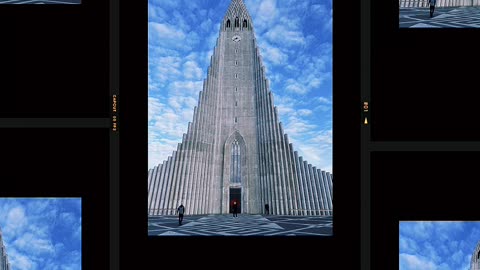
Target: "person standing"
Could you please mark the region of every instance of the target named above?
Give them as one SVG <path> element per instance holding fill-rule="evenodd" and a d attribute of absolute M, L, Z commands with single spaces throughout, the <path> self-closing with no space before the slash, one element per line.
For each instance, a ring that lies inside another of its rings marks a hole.
<path fill-rule="evenodd" d="M 177 209 L 177 213 L 179 214 L 179 225 L 181 225 L 183 220 L 183 217 L 185 212 L 185 208 L 182 203 Z"/>
<path fill-rule="evenodd" d="M 235 200 L 233 203 L 233 208 L 232 206 L 233 210 L 233 217 L 237 217 L 237 203 Z"/>
<path fill-rule="evenodd" d="M 265 209 L 266 215 L 269 215 L 269 204 L 267 204 L 269 203 L 265 204 Z"/>
<path fill-rule="evenodd" d="M 436 2 L 436 0 L 429 0 L 430 8 L 430 18 L 434 17 L 433 16 L 434 11 Z"/>

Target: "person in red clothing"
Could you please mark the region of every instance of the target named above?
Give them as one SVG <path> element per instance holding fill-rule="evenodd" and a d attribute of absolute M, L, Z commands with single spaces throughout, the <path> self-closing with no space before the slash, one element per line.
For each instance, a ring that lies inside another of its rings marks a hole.
<path fill-rule="evenodd" d="M 237 210 L 238 208 L 236 200 L 233 202 L 233 207 L 232 205 L 233 211 L 233 217 L 237 217 Z"/>

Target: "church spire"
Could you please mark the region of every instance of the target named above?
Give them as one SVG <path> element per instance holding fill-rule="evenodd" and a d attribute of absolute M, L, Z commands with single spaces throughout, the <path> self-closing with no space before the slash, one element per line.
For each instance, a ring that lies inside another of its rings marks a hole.
<path fill-rule="evenodd" d="M 245 5 L 242 0 L 232 0 L 223 20 L 223 28 L 225 31 L 234 30 L 252 30 L 253 28 L 251 22 L 251 18 Z"/>

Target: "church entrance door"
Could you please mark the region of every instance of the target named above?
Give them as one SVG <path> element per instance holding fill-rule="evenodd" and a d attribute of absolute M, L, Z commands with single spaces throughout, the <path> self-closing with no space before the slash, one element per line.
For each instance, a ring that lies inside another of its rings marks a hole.
<path fill-rule="evenodd" d="M 230 188 L 230 209 L 229 213 L 233 213 L 233 204 L 235 200 L 237 204 L 237 213 L 241 213 L 241 188 Z"/>

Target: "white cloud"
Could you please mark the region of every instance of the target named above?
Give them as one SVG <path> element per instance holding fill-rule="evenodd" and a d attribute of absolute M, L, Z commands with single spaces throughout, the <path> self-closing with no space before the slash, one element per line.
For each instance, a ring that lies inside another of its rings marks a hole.
<path fill-rule="evenodd" d="M 38 238 L 38 236 L 33 234 L 29 232 L 24 234 L 15 240 L 13 244 L 18 250 L 24 251 L 30 254 L 38 255 L 45 254 L 53 255 L 55 253 L 55 249 L 51 241 L 47 239 Z"/>
<path fill-rule="evenodd" d="M 301 84 L 297 81 L 293 79 L 289 79 L 286 81 L 286 85 L 285 90 L 289 91 L 289 92 L 302 95 L 305 94 L 309 91 L 305 86 Z"/>
<path fill-rule="evenodd" d="M 183 40 L 186 36 L 186 34 L 172 26 L 171 25 L 153 22 L 149 22 L 148 24 L 149 34 L 149 40 L 152 41 L 169 41 L 169 43 L 165 43 L 163 44 L 168 44 L 177 45 L 173 42 L 178 42 Z"/>
<path fill-rule="evenodd" d="M 418 255 L 414 255 L 402 253 L 400 255 L 400 270 L 437 270 L 437 266 L 431 261 L 427 258 Z"/>
<path fill-rule="evenodd" d="M 332 103 L 331 99 L 324 97 L 318 97 L 317 99 L 318 103 L 323 104 L 332 104 Z"/>
<path fill-rule="evenodd" d="M 294 46 L 303 45 L 306 43 L 305 38 L 302 32 L 298 31 L 293 31 L 288 29 L 282 25 L 277 25 L 272 28 L 266 32 L 264 36 L 271 42 L 277 44 L 281 46 L 285 46 L 289 47 Z"/>
<path fill-rule="evenodd" d="M 37 264 L 31 259 L 27 256 L 17 252 L 15 248 L 10 248 L 8 251 L 9 260 L 13 270 L 36 270 L 37 268 Z"/>
<path fill-rule="evenodd" d="M 190 79 L 201 79 L 203 72 L 195 61 L 188 61 L 183 64 L 183 71 L 185 78 Z"/>
<path fill-rule="evenodd" d="M 263 60 L 268 63 L 269 62 L 273 64 L 274 65 L 284 65 L 288 60 L 288 55 L 280 50 L 279 48 L 273 46 L 266 42 L 262 41 L 263 42 L 260 42 L 258 46 L 259 46 L 261 51 L 261 55 L 263 56 Z"/>

